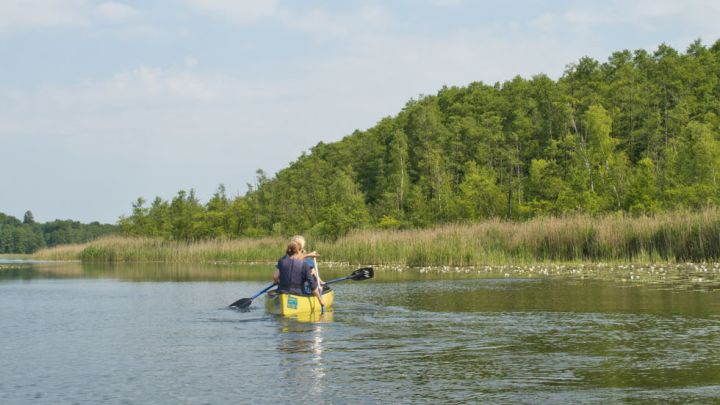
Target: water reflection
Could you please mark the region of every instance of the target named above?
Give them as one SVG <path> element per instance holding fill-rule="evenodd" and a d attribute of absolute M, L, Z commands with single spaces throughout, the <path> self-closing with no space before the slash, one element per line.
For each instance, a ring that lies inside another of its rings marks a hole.
<path fill-rule="evenodd" d="M 720 388 L 720 312 L 688 315 L 653 310 L 642 313 L 546 311 L 540 310 L 500 310 L 467 312 L 434 312 L 403 303 L 423 301 L 420 289 L 398 290 L 394 300 L 387 300 L 370 316 L 342 320 L 365 332 L 346 338 L 347 346 L 361 351 L 351 357 L 363 359 L 364 376 L 381 385 L 405 388 L 406 400 L 413 401 L 516 403 L 569 403 L 578 402 L 616 403 L 626 399 L 653 399 L 674 402 L 704 402 L 717 396 L 711 390 Z M 700 293 L 707 305 L 717 307 L 718 297 Z M 426 291 L 438 287 L 441 283 L 427 283 Z M 385 296 L 375 285 L 374 293 L 379 297 Z M 401 295 L 421 295 L 413 299 Z M 510 283 L 514 289 L 522 283 Z"/>
<path fill-rule="evenodd" d="M 270 281 L 275 266 L 271 264 L 188 264 L 166 263 L 93 263 L 71 262 L 26 262 L 20 263 L 5 264 L 0 270 L 0 280 L 25 279 L 105 278 L 129 281 L 171 281 L 176 282 L 199 281 Z M 338 267 L 334 269 L 327 268 L 324 272 L 330 277 L 347 274 L 347 267 Z"/>
<path fill-rule="evenodd" d="M 384 305 L 404 307 L 413 310 L 440 312 L 495 312 L 542 311 L 582 313 L 589 312 L 610 313 L 679 313 L 703 316 L 720 312 L 720 300 L 716 294 L 701 290 L 685 291 L 682 287 L 678 290 L 663 288 L 655 288 L 651 285 L 637 284 L 628 284 L 598 280 L 573 281 L 556 279 L 530 280 L 502 279 L 455 281 L 430 281 L 379 286 L 384 292 L 377 295 L 376 300 Z"/>
<path fill-rule="evenodd" d="M 505 275 L 381 270 L 372 281 L 337 283 L 335 307 L 322 318 L 285 318 L 266 314 L 261 298 L 246 312 L 229 311 L 227 304 L 240 297 L 248 297 L 265 287 L 272 265 L 233 266 L 50 264 L 0 270 L 0 331 L 0 403 L 229 403 L 252 396 L 264 402 L 363 403 L 621 403 L 625 402 L 716 403 L 720 386 L 720 293 L 703 287 L 713 273 L 709 270 L 699 283 L 691 268 L 676 278 L 692 281 L 668 285 L 645 280 L 650 271 L 623 268 L 603 270 L 603 276 L 597 279 L 550 274 L 539 277 Z M 34 282 L 12 282 L 26 277 Z M 641 280 L 628 278 L 629 270 Z M 665 270 L 660 277 L 673 278 Z"/>
<path fill-rule="evenodd" d="M 70 262 L 41 262 L 19 264 L 3 269 L 0 273 L 0 279 L 52 279 L 75 278 L 108 278 L 129 281 L 171 281 L 175 282 L 196 281 L 233 281 L 237 280 L 258 281 L 270 280 L 272 272 L 272 265 L 236 265 L 186 264 L 150 263 L 92 263 Z"/>
<path fill-rule="evenodd" d="M 282 372 L 282 377 L 279 383 L 279 388 L 290 386 L 295 393 L 301 397 L 296 399 L 302 402 L 324 402 L 324 389 L 326 385 L 327 368 L 323 358 L 326 323 L 332 321 L 332 311 L 317 317 L 317 322 L 312 322 L 310 317 L 295 318 L 277 317 L 279 327 L 278 346 L 277 350 L 281 354 L 279 367 Z"/>
<path fill-rule="evenodd" d="M 686 263 L 682 264 L 614 265 L 602 264 L 508 265 L 461 268 L 440 267 L 432 268 L 412 268 L 393 266 L 376 266 L 376 278 L 365 282 L 384 283 L 407 282 L 439 280 L 456 281 L 479 279 L 505 279 L 538 280 L 558 279 L 579 281 L 598 280 L 618 282 L 628 286 L 650 285 L 658 289 L 676 290 L 681 289 L 711 291 L 720 289 L 720 263 L 702 264 Z M 268 281 L 274 269 L 274 264 L 188 264 L 166 263 L 92 263 L 70 262 L 21 262 L 7 260 L 0 264 L 0 279 L 67 278 L 108 278 L 133 281 Z M 323 264 L 323 275 L 325 279 L 344 276 L 355 270 L 357 266 Z"/>

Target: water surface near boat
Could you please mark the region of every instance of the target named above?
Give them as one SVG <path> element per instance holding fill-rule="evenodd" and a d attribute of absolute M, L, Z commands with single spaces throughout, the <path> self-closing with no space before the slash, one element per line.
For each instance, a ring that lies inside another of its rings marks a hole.
<path fill-rule="evenodd" d="M 187 265 L 91 265 L 76 263 L 29 263 L 0 269 L 0 359 L 0 403 L 220 403 L 261 401 L 386 403 L 391 402 L 596 402 L 649 401 L 712 402 L 720 391 L 720 299 L 711 265 L 690 265 L 671 271 L 619 268 L 604 272 L 606 277 L 590 277 L 597 269 L 577 268 L 576 277 L 562 277 L 516 268 L 489 270 L 377 271 L 374 280 L 338 283 L 332 316 L 312 322 L 266 314 L 261 298 L 246 313 L 227 309 L 228 304 L 241 297 L 248 297 L 266 286 L 273 266 Z M 346 275 L 352 268 L 325 269 L 324 278 Z"/>

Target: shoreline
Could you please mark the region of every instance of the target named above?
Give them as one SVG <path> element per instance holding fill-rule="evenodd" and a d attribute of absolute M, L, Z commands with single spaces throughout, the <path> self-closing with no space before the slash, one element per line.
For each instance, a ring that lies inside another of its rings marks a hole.
<path fill-rule="evenodd" d="M 457 267 L 448 266 L 414 267 L 391 265 L 374 266 L 381 281 L 462 280 L 482 279 L 501 280 L 529 280 L 540 281 L 564 280 L 570 282 L 609 282 L 625 284 L 629 287 L 646 286 L 663 289 L 687 289 L 707 292 L 720 291 L 720 262 L 706 263 L 650 263 L 646 264 L 632 263 L 574 263 L 512 264 Z M 192 281 L 222 281 L 265 280 L 272 263 L 217 263 L 195 264 L 188 263 L 108 262 L 48 261 L 28 262 L 0 263 L 0 273 L 31 269 L 42 274 L 77 277 L 87 272 L 93 277 L 106 277 L 131 280 Z M 338 275 L 347 273 L 348 269 L 356 266 L 341 263 L 323 263 L 321 267 L 326 274 Z"/>
<path fill-rule="evenodd" d="M 321 261 L 336 263 L 386 265 L 416 267 L 461 267 L 510 264 L 565 263 L 696 263 L 720 261 L 720 208 L 712 207 L 697 211 L 679 210 L 651 216 L 629 217 L 624 215 L 555 217 L 538 218 L 522 222 L 494 220 L 464 224 L 447 224 L 425 229 L 403 230 L 360 230 L 333 241 L 314 238 L 308 235 L 308 250 L 319 251 Z M 270 236 L 258 238 L 220 239 L 196 241 L 177 241 L 145 237 L 110 236 L 80 245 L 64 245 L 39 251 L 30 258 L 42 260 L 80 260 L 90 262 L 240 263 L 263 262 L 273 264 L 285 249 L 285 236 Z"/>

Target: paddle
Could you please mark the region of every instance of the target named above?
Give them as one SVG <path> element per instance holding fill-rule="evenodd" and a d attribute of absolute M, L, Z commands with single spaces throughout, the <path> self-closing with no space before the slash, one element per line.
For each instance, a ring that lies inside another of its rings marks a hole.
<path fill-rule="evenodd" d="M 274 283 L 264 289 L 253 296 L 249 298 L 242 298 L 231 304 L 228 306 L 243 309 L 244 309 L 249 307 L 254 299 L 260 296 L 268 291 L 272 288 L 278 284 Z"/>
<path fill-rule="evenodd" d="M 373 278 L 374 274 L 374 271 L 372 267 L 367 267 L 356 270 L 348 276 L 338 278 L 325 282 L 324 285 L 326 285 L 350 279 L 356 281 L 360 281 L 368 279 Z"/>
<path fill-rule="evenodd" d="M 356 281 L 360 281 L 372 278 L 374 275 L 374 271 L 372 267 L 367 267 L 356 270 L 348 276 L 337 278 L 323 283 L 324 286 L 334 283 L 350 279 Z M 325 308 L 324 305 L 321 309 L 321 313 L 325 313 Z"/>
<path fill-rule="evenodd" d="M 374 271 L 372 267 L 367 267 L 356 270 L 348 276 L 343 277 L 331 280 L 324 283 L 326 285 L 350 279 L 352 280 L 359 281 L 373 278 L 374 274 Z M 275 282 L 250 298 L 242 298 L 231 304 L 230 307 L 245 309 L 249 307 L 254 299 L 262 295 L 277 285 Z"/>

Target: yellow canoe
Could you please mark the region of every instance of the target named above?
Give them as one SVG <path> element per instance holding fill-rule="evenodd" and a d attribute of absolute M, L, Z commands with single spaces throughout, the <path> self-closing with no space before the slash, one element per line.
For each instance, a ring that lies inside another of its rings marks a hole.
<path fill-rule="evenodd" d="M 321 306 L 318 300 L 315 296 L 308 296 L 283 293 L 277 293 L 271 290 L 266 297 L 266 309 L 271 313 L 287 316 L 291 316 L 299 314 L 314 313 L 321 313 Z M 334 298 L 334 290 L 328 290 L 323 293 L 323 301 L 325 305 L 325 310 L 328 311 L 332 306 Z"/>

